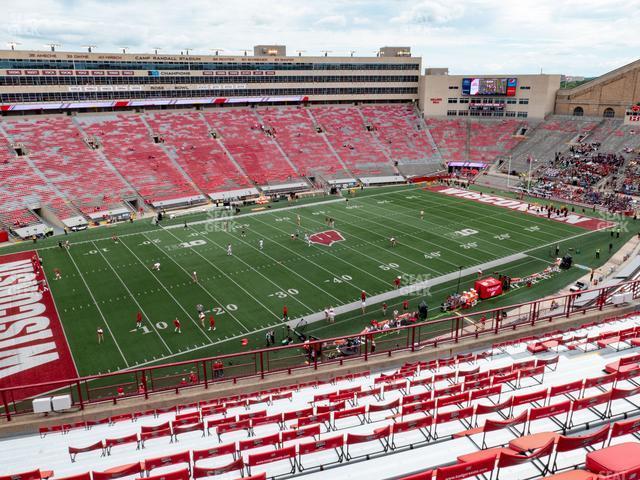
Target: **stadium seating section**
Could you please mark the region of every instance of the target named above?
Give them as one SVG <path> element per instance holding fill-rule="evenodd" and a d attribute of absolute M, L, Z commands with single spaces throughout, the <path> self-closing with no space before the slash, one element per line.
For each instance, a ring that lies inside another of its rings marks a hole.
<path fill-rule="evenodd" d="M 0 449 L 1 480 L 26 480 L 46 478 L 102 479 L 143 477 L 173 479 L 212 477 L 218 479 L 300 477 L 308 478 L 431 479 L 499 478 L 510 479 L 553 478 L 557 480 L 631 478 L 640 470 L 640 418 L 638 408 L 640 397 L 640 317 L 633 315 L 562 331 L 495 344 L 488 350 L 463 353 L 453 357 L 405 364 L 391 371 L 345 375 L 326 382 L 314 381 L 159 410 L 130 413 L 95 421 L 41 428 L 40 434 L 5 438 Z"/>
<path fill-rule="evenodd" d="M 108 209 L 118 205 L 122 199 L 136 194 L 107 165 L 88 144 L 83 141 L 81 133 L 73 124 L 70 117 L 58 116 L 34 120 L 8 119 L 5 123 L 5 129 L 14 142 L 28 146 L 29 157 L 33 164 L 64 197 L 69 199 L 82 211 L 88 212 Z"/>
<path fill-rule="evenodd" d="M 59 220 L 125 206 L 123 200 L 139 200 L 147 203 L 188 198 L 257 186 L 298 182 L 322 184 L 333 179 L 401 175 L 425 175 L 440 171 L 451 161 L 474 161 L 491 164 L 499 160 L 504 171 L 507 167 L 506 158 L 510 156 L 512 170 L 528 170 L 528 158 L 534 158 L 538 165 L 553 159 L 556 152 L 567 152 L 569 142 L 599 144 L 599 151 L 626 155 L 626 163 L 602 181 L 622 193 L 637 193 L 638 160 L 628 154 L 640 145 L 640 134 L 616 119 L 597 120 L 582 118 L 553 116 L 541 122 L 512 118 L 452 118 L 423 120 L 411 104 L 381 104 L 358 106 L 292 106 L 253 108 L 219 108 L 202 110 L 162 111 L 22 117 L 0 118 L 0 201 L 3 206 L 0 223 L 9 230 L 41 222 L 38 215 L 45 211 Z"/>
<path fill-rule="evenodd" d="M 142 117 L 134 115 L 119 114 L 90 117 L 81 116 L 77 118 L 78 123 L 89 136 L 96 138 L 101 145 L 105 154 L 121 175 L 134 186 L 142 198 L 149 202 L 196 195 L 197 193 L 191 181 L 187 179 L 159 144 L 153 142 L 151 134 Z"/>
<path fill-rule="evenodd" d="M 217 140 L 212 137 L 212 130 L 201 115 L 190 112 L 154 112 L 146 115 L 147 120 L 154 133 L 162 138 L 169 153 L 196 184 L 201 191 L 208 193 L 233 190 L 250 186 L 248 179 L 229 158 Z"/>
<path fill-rule="evenodd" d="M 221 109 L 205 112 L 204 116 L 214 129 L 221 135 L 222 141 L 232 156 L 255 184 L 282 183 L 300 176 L 273 139 L 268 129 L 253 110 L 247 109 Z"/>

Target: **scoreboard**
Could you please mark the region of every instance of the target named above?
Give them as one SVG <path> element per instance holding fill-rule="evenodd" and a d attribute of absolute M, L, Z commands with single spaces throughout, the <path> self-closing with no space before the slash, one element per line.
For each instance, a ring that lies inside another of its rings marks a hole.
<path fill-rule="evenodd" d="M 462 83 L 462 94 L 469 96 L 515 96 L 516 94 L 517 78 L 480 78 L 463 78 Z"/>

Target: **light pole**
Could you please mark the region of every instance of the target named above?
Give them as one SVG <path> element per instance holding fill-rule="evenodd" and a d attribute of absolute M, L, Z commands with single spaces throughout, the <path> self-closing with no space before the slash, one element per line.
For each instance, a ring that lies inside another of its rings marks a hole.
<path fill-rule="evenodd" d="M 459 273 L 457 282 L 456 293 L 457 294 L 459 293 L 461 278 L 461 274 L 463 267 L 464 266 L 459 266 Z"/>
<path fill-rule="evenodd" d="M 527 193 L 530 194 L 531 182 L 531 177 L 532 165 L 534 161 L 533 157 L 530 156 L 529 159 L 528 179 Z"/>

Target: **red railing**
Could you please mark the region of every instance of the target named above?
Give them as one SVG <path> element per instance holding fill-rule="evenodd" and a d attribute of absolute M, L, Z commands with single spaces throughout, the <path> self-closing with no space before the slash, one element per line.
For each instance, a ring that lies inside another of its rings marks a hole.
<path fill-rule="evenodd" d="M 615 285 L 494 309 L 464 314 L 400 327 L 314 341 L 306 345 L 294 344 L 155 366 L 123 370 L 113 373 L 35 384 L 0 388 L 0 412 L 9 422 L 13 415 L 31 413 L 31 400 L 35 392 L 54 392 L 58 394 L 70 394 L 76 407 L 82 409 L 88 404 L 103 402 L 117 403 L 119 399 L 137 396 L 146 399 L 159 392 L 174 391 L 177 395 L 181 390 L 197 386 L 207 388 L 211 385 L 226 382 L 236 383 L 241 378 L 254 377 L 263 379 L 272 374 L 304 369 L 320 370 L 351 362 L 367 362 L 372 356 L 389 355 L 399 351 L 413 351 L 427 347 L 458 343 L 461 339 L 482 337 L 547 322 L 594 310 L 609 310 L 614 316 L 613 293 L 630 292 L 634 300 L 640 298 L 640 279 Z M 586 305 L 576 305 L 586 294 L 593 299 Z"/>

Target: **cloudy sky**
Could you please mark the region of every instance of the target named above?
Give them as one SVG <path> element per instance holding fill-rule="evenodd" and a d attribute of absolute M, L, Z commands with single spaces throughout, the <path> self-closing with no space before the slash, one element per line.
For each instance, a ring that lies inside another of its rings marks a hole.
<path fill-rule="evenodd" d="M 290 55 L 301 49 L 307 55 L 318 54 L 324 50 L 331 51 L 330 55 L 345 55 L 353 49 L 357 55 L 372 55 L 377 48 L 387 45 L 411 46 L 414 55 L 423 56 L 423 66 L 449 67 L 452 74 L 486 73 L 558 73 L 595 76 L 640 58 L 640 0 L 263 0 L 0 0 L 3 30 L 0 42 L 18 41 L 21 49 L 43 49 L 46 43 L 61 43 L 61 50 L 77 50 L 88 44 L 96 44 L 98 52 L 112 52 L 123 46 L 129 47 L 131 52 L 150 52 L 155 46 L 168 55 L 191 47 L 195 53 L 207 54 L 212 49 L 224 49 L 225 53 L 236 54 L 257 44 L 286 44 Z"/>

